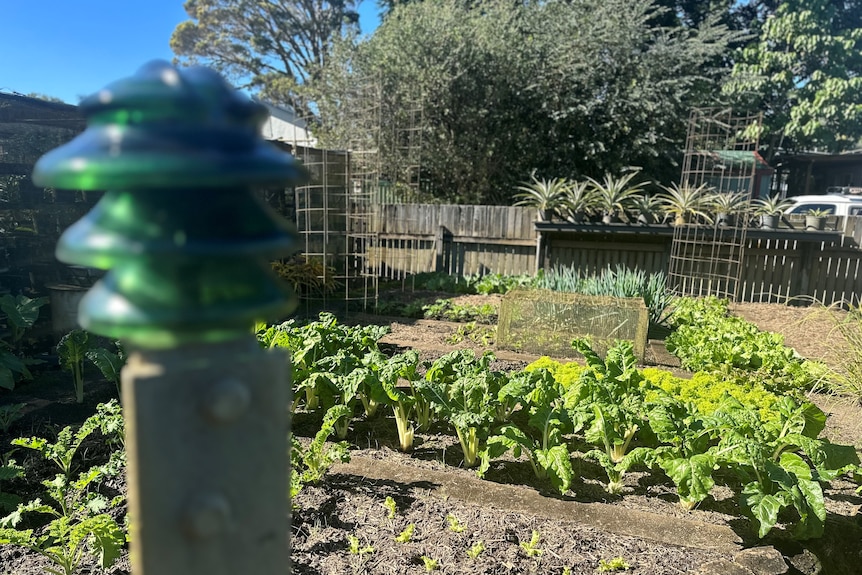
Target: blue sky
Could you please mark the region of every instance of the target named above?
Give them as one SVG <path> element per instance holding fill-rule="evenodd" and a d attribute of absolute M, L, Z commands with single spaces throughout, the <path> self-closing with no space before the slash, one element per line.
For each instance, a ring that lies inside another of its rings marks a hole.
<path fill-rule="evenodd" d="M 82 96 L 91 94 L 110 82 L 133 74 L 141 64 L 153 59 L 170 60 L 173 56 L 169 46 L 169 39 L 176 25 L 188 18 L 183 9 L 183 0 L 0 0 L 0 90 L 26 94 L 35 92 L 60 98 L 75 105 Z M 360 23 L 363 33 L 371 32 L 378 23 L 378 9 L 374 0 L 364 0 L 360 6 Z"/>

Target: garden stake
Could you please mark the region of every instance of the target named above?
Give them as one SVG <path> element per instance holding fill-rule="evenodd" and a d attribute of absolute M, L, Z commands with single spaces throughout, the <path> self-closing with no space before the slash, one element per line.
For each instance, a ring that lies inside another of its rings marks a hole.
<path fill-rule="evenodd" d="M 303 174 L 291 158 L 260 139 L 259 128 L 266 115 L 265 108 L 235 91 L 216 72 L 203 68 L 178 69 L 157 60 L 84 100 L 80 106 L 88 121 L 88 129 L 71 142 L 43 156 L 35 167 L 33 178 L 39 185 L 64 189 L 107 190 L 97 205 L 61 236 L 56 257 L 67 263 L 109 270 L 82 300 L 78 320 L 87 331 L 122 340 L 131 354 L 122 375 L 127 451 L 132 570 L 137 575 L 281 575 L 289 571 L 288 444 L 289 377 L 283 355 L 260 350 L 251 332 L 255 321 L 286 315 L 296 303 L 271 272 L 267 261 L 293 252 L 295 234 L 254 197 L 252 188 L 298 181 Z"/>

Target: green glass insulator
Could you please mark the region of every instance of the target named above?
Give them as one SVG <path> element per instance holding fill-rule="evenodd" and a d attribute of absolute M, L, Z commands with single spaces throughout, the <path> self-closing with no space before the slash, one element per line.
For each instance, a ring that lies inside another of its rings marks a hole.
<path fill-rule="evenodd" d="M 106 190 L 98 205 L 63 234 L 57 248 L 57 258 L 68 263 L 110 270 L 84 299 L 78 316 L 83 326 L 97 334 L 123 339 L 144 347 L 167 347 L 186 342 L 217 341 L 242 335 L 256 321 L 284 315 L 295 307 L 295 300 L 269 268 L 268 261 L 296 250 L 295 231 L 253 195 L 256 187 L 291 185 L 305 176 L 292 157 L 264 141 L 258 134 L 267 110 L 230 87 L 218 74 L 205 68 L 178 69 L 158 60 L 142 67 L 136 75 L 114 83 L 83 101 L 80 106 L 88 121 L 88 129 L 71 142 L 44 155 L 35 166 L 33 180 L 40 185 L 65 189 Z"/>

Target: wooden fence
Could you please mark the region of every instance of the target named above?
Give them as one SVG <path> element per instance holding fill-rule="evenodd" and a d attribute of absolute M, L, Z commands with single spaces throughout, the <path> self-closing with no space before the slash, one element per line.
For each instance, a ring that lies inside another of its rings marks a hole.
<path fill-rule="evenodd" d="M 517 207 L 493 206 L 403 204 L 378 206 L 374 215 L 375 245 L 369 249 L 369 258 L 372 265 L 379 268 L 381 277 L 398 280 L 408 274 L 436 271 L 459 275 L 498 273 L 512 275 L 536 272 L 537 233 L 534 227 L 536 210 Z"/>
<path fill-rule="evenodd" d="M 619 265 L 648 272 L 668 272 L 673 228 L 659 226 L 649 229 L 637 226 L 564 225 L 537 233 L 534 210 L 519 207 L 401 204 L 377 206 L 374 219 L 375 243 L 369 250 L 370 263 L 379 269 L 382 278 L 399 279 L 415 273 L 438 271 L 461 275 L 496 273 L 507 274 L 532 274 L 538 267 L 547 268 L 557 265 L 573 266 L 586 275 Z M 782 303 L 794 298 L 820 301 L 829 304 L 843 300 L 859 304 L 862 297 L 862 251 L 858 247 L 862 238 L 862 217 L 833 223 L 833 231 L 817 236 L 812 232 L 781 233 L 751 232 L 746 242 L 737 299 L 749 302 Z"/>

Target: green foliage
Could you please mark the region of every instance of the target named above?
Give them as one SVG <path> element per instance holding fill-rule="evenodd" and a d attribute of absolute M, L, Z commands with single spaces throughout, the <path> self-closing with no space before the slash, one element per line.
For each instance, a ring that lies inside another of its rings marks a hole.
<path fill-rule="evenodd" d="M 22 410 L 28 404 L 24 403 L 19 403 L 15 404 L 9 404 L 0 406 L 0 431 L 5 434 L 9 431 L 9 429 L 13 423 L 23 417 Z"/>
<path fill-rule="evenodd" d="M 479 540 L 469 548 L 466 552 L 470 559 L 477 559 L 485 550 L 485 546 L 483 541 Z"/>
<path fill-rule="evenodd" d="M 228 0 L 189 0 L 183 5 L 190 19 L 177 25 L 170 39 L 170 46 L 174 53 L 188 63 L 204 62 L 230 78 L 241 80 L 244 86 L 263 90 L 263 94 L 271 101 L 292 106 L 298 110 L 307 111 L 302 87 L 318 75 L 321 66 L 326 62 L 332 42 L 344 34 L 356 33 L 358 17 L 354 0 L 329 0 L 300 6 L 281 0 L 256 0 L 239 4 Z"/>
<path fill-rule="evenodd" d="M 665 27 L 657 22 L 656 6 L 649 0 L 513 2 L 494 0 L 479 3 L 454 0 L 411 2 L 394 9 L 370 38 L 363 39 L 333 55 L 318 86 L 321 114 L 327 119 L 320 138 L 333 148 L 343 149 L 362 103 L 344 87 L 360 84 L 365 78 L 379 78 L 382 85 L 375 115 L 366 120 L 384 123 L 377 148 L 385 171 L 409 182 L 408 166 L 419 163 L 436 196 L 464 203 L 511 202 L 512 190 L 532 172 L 565 177 L 619 173 L 627 166 L 644 166 L 647 177 L 667 182 L 685 138 L 685 124 L 690 108 L 712 100 L 722 72 L 717 69 L 729 41 L 737 38 L 713 17 L 701 19 L 695 27 Z M 396 126 L 412 121 L 407 111 L 421 106 L 423 114 L 417 127 L 433 144 L 410 156 L 398 144 Z"/>
<path fill-rule="evenodd" d="M 348 405 L 357 391 L 369 383 L 365 380 L 372 375 L 368 366 L 361 365 L 367 353 L 378 352 L 377 343 L 390 329 L 384 326 L 372 326 L 353 327 L 340 324 L 332 313 L 321 313 L 318 320 L 302 324 L 292 319 L 277 326 L 263 327 L 257 331 L 257 339 L 263 348 L 284 348 L 291 352 L 292 369 L 295 397 L 304 392 L 306 409 L 313 410 L 320 406 L 321 395 L 332 404 L 335 400 Z M 349 416 L 339 424 L 339 433 L 346 433 Z"/>
<path fill-rule="evenodd" d="M 746 136 L 760 136 L 761 145 L 771 156 L 782 150 L 825 150 L 836 152 L 855 147 L 862 136 L 862 104 L 857 97 L 862 87 L 862 25 L 858 3 L 827 0 L 790 0 L 779 3 L 774 14 L 764 22 L 758 39 L 740 50 L 736 56 L 731 78 L 724 87 L 724 92 L 749 109 L 762 112 L 764 125 L 761 133 L 751 133 Z"/>
<path fill-rule="evenodd" d="M 423 306 L 424 317 L 427 319 L 439 319 L 458 322 L 475 322 L 485 324 L 492 324 L 496 323 L 497 317 L 497 309 L 491 304 L 483 304 L 479 305 L 467 304 L 458 304 L 454 303 L 449 299 L 437 299 L 435 303 Z"/>
<path fill-rule="evenodd" d="M 384 502 L 384 506 L 387 510 L 387 519 L 394 519 L 396 514 L 396 503 L 391 496 L 387 496 Z"/>
<path fill-rule="evenodd" d="M 726 375 L 733 369 L 755 372 L 764 380 L 768 390 L 784 393 L 812 387 L 822 375 L 822 370 L 818 364 L 804 360 L 792 349 L 784 345 L 783 337 L 779 334 L 760 331 L 757 327 L 741 318 L 727 315 L 727 304 L 713 298 L 698 299 L 682 298 L 676 303 L 671 322 L 676 329 L 666 340 L 667 349 L 679 358 L 683 367 L 693 371 L 719 371 Z"/>
<path fill-rule="evenodd" d="M 0 488 L 3 487 L 2 482 L 16 479 L 23 476 L 24 468 L 16 464 L 15 460 L 10 459 L 6 461 L 0 461 Z M 11 511 L 15 509 L 20 502 L 20 498 L 13 494 L 5 492 L 0 489 L 0 511 Z"/>
<path fill-rule="evenodd" d="M 334 268 L 323 265 L 320 261 L 302 256 L 295 256 L 288 260 L 281 260 L 270 263 L 273 271 L 282 279 L 290 284 L 295 294 L 304 297 L 320 297 L 334 292 L 339 286 L 338 282 L 335 280 L 336 272 Z"/>
<path fill-rule="evenodd" d="M 371 554 L 375 552 L 375 548 L 371 545 L 361 546 L 359 539 L 355 536 L 349 534 L 347 537 L 348 545 L 348 549 L 351 554 L 361 556 L 367 554 Z"/>
<path fill-rule="evenodd" d="M 9 294 L 5 294 L 0 297 L 0 318 L 10 332 L 11 340 L 7 342 L 0 338 L 0 387 L 12 390 L 19 379 L 31 379 L 32 375 L 27 367 L 27 361 L 21 359 L 19 348 L 24 334 L 37 320 L 40 308 L 47 302 L 47 298 L 38 298 L 32 299 L 23 295 L 13 296 Z"/>
<path fill-rule="evenodd" d="M 489 367 L 494 356 L 489 352 L 477 359 L 472 350 L 456 350 L 437 359 L 426 372 L 423 394 L 429 399 L 435 410 L 455 428 L 464 454 L 465 467 L 476 467 L 479 463 L 479 454 L 481 443 L 485 440 L 496 417 L 500 391 L 508 381 L 505 375 L 499 372 L 492 372 Z"/>
<path fill-rule="evenodd" d="M 110 502 L 94 488 L 104 477 L 112 477 L 121 474 L 125 459 L 124 450 L 113 451 L 107 464 L 92 467 L 80 473 L 73 482 L 72 477 L 74 461 L 84 440 L 97 430 L 101 431 L 110 445 L 112 436 L 122 432 L 122 419 L 118 416 L 118 405 L 114 402 L 100 407 L 99 412 L 88 418 L 75 433 L 69 426 L 60 431 L 54 443 L 39 437 L 13 439 L 13 444 L 35 450 L 44 460 L 53 462 L 61 472 L 52 479 L 43 481 L 47 496 L 53 501 L 53 506 L 36 499 L 20 505 L 11 513 L 0 520 L 0 543 L 17 545 L 43 555 L 54 564 L 45 571 L 57 575 L 70 575 L 77 572 L 86 554 L 94 557 L 105 570 L 117 559 L 126 540 L 126 535 L 108 511 L 119 504 L 125 499 L 119 496 Z M 45 527 L 38 531 L 18 528 L 25 515 L 34 512 L 52 517 Z"/>
<path fill-rule="evenodd" d="M 793 526 L 792 535 L 800 540 L 822 536 L 826 512 L 820 483 L 855 470 L 859 460 L 854 447 L 835 445 L 817 438 L 825 425 L 826 415 L 811 403 L 796 401 L 789 397 L 782 397 L 776 406 L 779 416 L 775 421 L 762 422 L 758 416 L 735 399 L 728 397 L 712 416 L 710 423 L 719 439 L 718 450 L 723 456 L 724 462 L 743 482 L 740 504 L 750 516 L 759 536 L 764 537 L 778 521 L 778 514 L 784 507 L 794 507 L 800 519 Z"/>
<path fill-rule="evenodd" d="M 449 530 L 455 533 L 462 533 L 466 529 L 464 525 L 460 523 L 457 517 L 449 513 L 446 518 L 447 522 L 449 526 Z"/>
<path fill-rule="evenodd" d="M 515 458 L 520 457 L 522 451 L 528 454 L 532 468 L 537 478 L 550 480 L 551 484 L 563 494 L 570 488 L 574 473 L 564 435 L 574 430 L 563 397 L 565 390 L 547 369 L 535 369 L 524 373 L 528 376 L 512 376 L 513 381 L 523 381 L 516 392 L 520 402 L 528 408 L 530 416 L 526 427 L 506 424 L 499 428 L 495 434 L 487 440 L 487 444 L 481 455 L 481 464 L 478 471 L 481 476 L 487 471 L 490 461 L 511 450 Z"/>
<path fill-rule="evenodd" d="M 651 325 L 661 325 L 666 322 L 666 315 L 673 305 L 676 299 L 666 285 L 666 279 L 663 273 L 647 274 L 641 270 L 633 270 L 620 265 L 613 269 L 609 267 L 597 275 L 584 276 L 576 267 L 553 267 L 536 280 L 536 287 L 555 291 L 622 298 L 642 298 L 648 310 Z"/>
<path fill-rule="evenodd" d="M 84 380 L 83 376 L 84 362 L 87 353 L 92 347 L 88 332 L 78 329 L 68 333 L 61 338 L 57 346 L 58 353 L 61 366 L 72 373 L 77 403 L 83 403 L 84 395 Z"/>
<path fill-rule="evenodd" d="M 89 349 L 85 354 L 87 359 L 89 360 L 98 368 L 102 375 L 107 381 L 115 384 L 119 395 L 120 391 L 121 372 L 126 360 L 125 352 L 120 342 L 116 341 L 114 344 L 117 351 L 113 352 L 104 348 Z"/>

